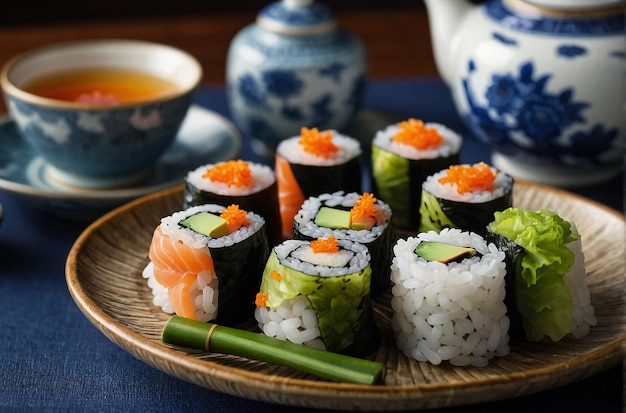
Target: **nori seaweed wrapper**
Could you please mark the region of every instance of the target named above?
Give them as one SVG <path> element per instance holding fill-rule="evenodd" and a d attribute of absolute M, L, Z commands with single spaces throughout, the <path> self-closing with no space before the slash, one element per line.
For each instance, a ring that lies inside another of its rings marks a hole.
<path fill-rule="evenodd" d="M 300 164 L 289 162 L 294 176 L 300 187 L 305 199 L 311 196 L 316 196 L 325 193 L 330 193 L 342 190 L 346 192 L 361 192 L 362 182 L 362 169 L 361 171 L 362 156 L 358 155 L 343 163 L 330 166 L 310 165 Z"/>
<path fill-rule="evenodd" d="M 275 181 L 269 186 L 258 192 L 246 195 L 222 195 L 202 190 L 187 181 L 186 180 L 185 185 L 183 206 L 185 209 L 193 206 L 207 204 L 215 204 L 227 207 L 232 204 L 237 204 L 242 209 L 257 213 L 265 219 L 265 226 L 268 239 L 272 246 L 282 241 L 281 226 L 281 221 L 279 208 L 277 183 Z"/>
<path fill-rule="evenodd" d="M 507 315 L 510 321 L 509 336 L 512 340 L 521 340 L 526 338 L 526 335 L 520 313 L 517 307 L 516 288 L 516 280 L 517 274 L 520 270 L 521 260 L 525 250 L 520 246 L 508 238 L 502 235 L 493 232 L 487 227 L 485 238 L 486 242 L 493 243 L 501 251 L 505 253 L 505 263 L 506 267 L 505 284 L 505 296 L 504 303 L 507 308 Z"/>
<path fill-rule="evenodd" d="M 495 212 L 504 210 L 512 206 L 512 186 L 504 195 L 489 201 L 476 203 L 455 201 L 440 198 L 425 190 L 422 190 L 422 198 L 420 208 L 421 224 L 420 222 L 419 232 L 426 232 L 430 230 L 439 231 L 444 228 L 457 228 L 467 231 L 474 232 L 484 237 L 487 235 L 487 225 L 493 221 Z"/>
<path fill-rule="evenodd" d="M 406 158 L 373 144 L 372 149 L 372 188 L 379 198 L 390 206 L 394 215 L 394 226 L 403 229 L 418 229 L 420 224 L 420 209 L 422 194 L 422 184 L 427 177 L 458 162 L 459 158 L 458 152 L 445 157 L 415 160 Z"/>
<path fill-rule="evenodd" d="M 216 322 L 223 325 L 234 326 L 239 323 L 253 320 L 255 308 L 254 300 L 260 286 L 262 274 L 270 251 L 265 232 L 265 225 L 253 235 L 233 245 L 222 247 L 209 247 L 218 281 L 218 309 Z"/>

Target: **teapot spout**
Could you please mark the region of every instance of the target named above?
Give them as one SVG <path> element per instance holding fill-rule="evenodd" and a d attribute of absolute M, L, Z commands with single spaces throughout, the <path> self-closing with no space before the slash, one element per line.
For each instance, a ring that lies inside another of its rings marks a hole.
<path fill-rule="evenodd" d="M 455 55 L 462 36 L 461 30 L 462 22 L 472 9 L 478 7 L 467 0 L 423 0 L 426 6 L 430 28 L 431 40 L 435 63 L 440 75 L 446 83 L 450 84 L 453 77 L 454 64 L 452 59 Z"/>

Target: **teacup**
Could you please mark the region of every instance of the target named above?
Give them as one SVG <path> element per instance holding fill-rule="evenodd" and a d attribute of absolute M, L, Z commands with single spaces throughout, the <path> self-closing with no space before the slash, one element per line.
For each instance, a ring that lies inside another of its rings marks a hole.
<path fill-rule="evenodd" d="M 117 39 L 79 41 L 54 44 L 23 53 L 7 62 L 0 73 L 0 84 L 3 88 L 8 110 L 25 140 L 30 143 L 46 162 L 50 178 L 55 182 L 76 187 L 107 188 L 133 185 L 148 176 L 152 165 L 174 140 L 192 102 L 194 91 L 202 78 L 202 69 L 198 61 L 186 52 L 170 46 L 142 41 Z"/>

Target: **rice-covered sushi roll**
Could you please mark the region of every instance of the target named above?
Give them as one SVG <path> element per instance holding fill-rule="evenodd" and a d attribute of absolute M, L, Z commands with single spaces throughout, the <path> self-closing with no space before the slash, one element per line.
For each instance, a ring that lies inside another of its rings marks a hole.
<path fill-rule="evenodd" d="M 150 261 L 143 271 L 143 277 L 147 279 L 153 294 L 153 303 L 167 313 L 202 321 L 214 320 L 225 325 L 231 325 L 254 319 L 254 299 L 259 287 L 264 266 L 270 252 L 265 231 L 265 221 L 260 215 L 240 209 L 236 204 L 226 207 L 213 204 L 206 204 L 188 208 L 163 218 L 154 232 L 149 251 Z"/>
<path fill-rule="evenodd" d="M 293 226 L 293 239 L 313 240 L 322 237 L 332 236 L 337 239 L 347 239 L 365 245 L 368 249 L 371 255 L 372 278 L 371 283 L 371 296 L 374 297 L 387 290 L 390 284 L 389 277 L 391 259 L 392 237 L 392 210 L 387 204 L 377 199 L 370 193 L 346 193 L 340 191 L 308 198 L 295 216 Z"/>
<path fill-rule="evenodd" d="M 422 190 L 422 184 L 428 176 L 448 166 L 459 162 L 459 153 L 462 143 L 462 137 L 455 132 L 441 124 L 425 122 L 412 118 L 405 121 L 391 125 L 376 133 L 372 143 L 372 159 L 371 157 L 373 191 L 384 201 L 389 204 L 394 212 L 394 226 L 405 229 L 417 229 L 420 223 L 418 211 L 420 206 Z"/>
<path fill-rule="evenodd" d="M 360 192 L 362 176 L 361 166 L 362 150 L 358 140 L 331 130 L 320 131 L 316 128 L 302 128 L 300 135 L 289 138 L 283 141 L 278 145 L 275 158 L 275 167 L 282 224 L 282 233 L 284 238 L 291 237 L 294 217 L 307 197 L 343 190 L 347 192 Z"/>
<path fill-rule="evenodd" d="M 377 347 L 379 342 L 378 330 L 373 318 L 370 296 L 370 282 L 371 273 L 369 252 L 365 246 L 346 240 L 337 240 L 330 236 L 312 241 L 288 240 L 273 248 L 264 271 L 260 291 L 257 295 L 255 316 L 261 330 L 268 336 L 312 347 L 353 355 L 364 355 Z"/>
<path fill-rule="evenodd" d="M 203 165 L 189 172 L 186 177 L 183 208 L 205 204 L 215 204 L 226 206 L 233 204 L 239 205 L 242 209 L 256 212 L 266 220 L 266 230 L 270 243 L 274 244 L 282 241 L 280 217 L 278 199 L 278 189 L 274 172 L 269 166 L 258 163 L 239 160 L 231 160 L 213 164 Z"/>
<path fill-rule="evenodd" d="M 394 255 L 391 274 L 393 315 L 391 323 L 398 348 L 408 357 L 438 365 L 447 360 L 450 364 L 460 366 L 486 366 L 493 357 L 506 355 L 510 352 L 508 331 L 509 323 L 504 302 L 505 294 L 505 254 L 497 249 L 493 243 L 489 244 L 477 234 L 456 229 L 445 229 L 438 233 L 433 231 L 404 239 L 399 239 L 394 247 Z"/>
<path fill-rule="evenodd" d="M 549 338 L 553 341 L 558 341 L 569 334 L 575 338 L 583 338 L 597 322 L 594 312 L 585 269 L 581 238 L 574 223 L 563 219 L 556 212 L 545 210 L 533 211 L 515 208 L 511 208 L 495 213 L 493 222 L 489 226 L 488 238 L 493 240 L 507 255 L 507 305 L 511 322 L 511 338 L 525 338 L 530 341 L 538 341 Z"/>
<path fill-rule="evenodd" d="M 419 213 L 420 217 L 419 232 L 426 232 L 431 230 L 438 231 L 444 228 L 458 228 L 485 236 L 487 231 L 487 226 L 493 219 L 494 212 L 503 210 L 512 206 L 513 185 L 514 181 L 512 177 L 484 163 L 480 162 L 472 165 L 452 165 L 428 177 L 422 186 L 422 195 Z"/>

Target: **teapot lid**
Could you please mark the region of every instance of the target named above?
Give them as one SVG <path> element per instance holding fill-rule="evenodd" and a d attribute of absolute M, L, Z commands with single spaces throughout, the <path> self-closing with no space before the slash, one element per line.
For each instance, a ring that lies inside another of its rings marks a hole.
<path fill-rule="evenodd" d="M 257 17 L 257 23 L 262 27 L 270 31 L 284 34 L 299 35 L 304 35 L 317 34 L 329 31 L 335 28 L 336 22 L 333 13 L 327 6 L 317 3 L 312 0 L 283 0 L 278 2 L 272 3 L 262 9 Z"/>
<path fill-rule="evenodd" d="M 539 6 L 554 8 L 572 9 L 573 8 L 584 9 L 610 7 L 623 5 L 624 0 L 524 0 L 528 3 Z"/>

